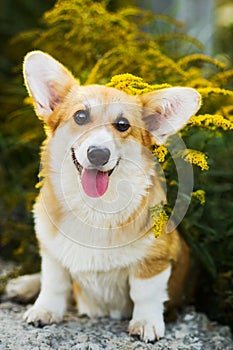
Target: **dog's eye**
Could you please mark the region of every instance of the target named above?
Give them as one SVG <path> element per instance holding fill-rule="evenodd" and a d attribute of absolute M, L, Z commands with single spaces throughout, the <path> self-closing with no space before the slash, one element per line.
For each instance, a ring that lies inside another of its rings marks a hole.
<path fill-rule="evenodd" d="M 83 125 L 89 122 L 90 120 L 89 114 L 87 110 L 80 110 L 76 112 L 75 112 L 73 116 L 75 122 L 79 125 Z"/>
<path fill-rule="evenodd" d="M 130 125 L 129 121 L 125 118 L 123 117 L 119 117 L 113 124 L 116 129 L 121 132 L 124 132 L 129 129 Z"/>

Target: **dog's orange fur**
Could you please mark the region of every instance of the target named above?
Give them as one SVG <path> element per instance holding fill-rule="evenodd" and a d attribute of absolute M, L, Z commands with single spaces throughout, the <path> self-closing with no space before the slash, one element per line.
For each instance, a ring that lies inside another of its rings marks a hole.
<path fill-rule="evenodd" d="M 187 246 L 176 230 L 170 233 L 163 232 L 160 237 L 154 240 L 154 244 L 149 248 L 146 257 L 134 267 L 134 275 L 138 278 L 149 278 L 158 274 L 167 268 L 172 263 L 172 273 L 169 282 L 169 295 L 170 299 L 168 305 L 180 305 L 183 301 L 183 293 L 190 265 L 189 250 Z M 55 109 L 47 121 L 47 125 L 52 136 L 57 128 L 69 118 L 73 115 L 75 111 L 84 107 L 83 102 L 86 95 L 88 98 L 100 96 L 103 104 L 107 104 L 111 101 L 118 100 L 122 102 L 119 98 L 119 91 L 107 88 L 96 86 L 85 87 L 85 91 L 81 95 L 78 93 L 79 87 L 72 77 L 70 82 L 62 92 L 66 97 L 60 101 L 60 109 Z M 143 151 L 147 153 L 146 149 L 150 148 L 155 142 L 150 133 L 144 128 L 135 127 L 129 129 L 126 133 L 120 134 L 121 138 L 132 138 L 146 147 Z M 55 207 L 52 215 L 55 221 L 58 225 L 62 214 L 62 210 L 59 206 L 59 202 L 48 178 L 47 186 L 48 199 L 47 205 L 51 208 Z M 147 203 L 148 197 L 143 197 L 141 204 L 131 217 L 119 224 L 119 244 L 121 243 L 122 227 L 127 227 L 140 213 Z M 150 100 L 151 94 L 135 98 L 128 96 L 126 101 L 135 105 L 135 99 L 139 105 L 146 106 Z M 149 191 L 154 194 L 154 198 L 158 197 L 158 192 L 161 192 L 159 197 L 164 195 L 159 182 L 154 179 L 156 185 Z M 42 154 L 43 163 L 46 171 L 46 167 L 49 174 L 50 158 L 46 152 L 44 159 Z M 82 289 L 75 280 L 73 284 L 75 299 Z M 108 126 L 118 138 L 119 134 L 113 126 Z M 71 135 L 77 132 L 75 124 L 70 129 Z M 88 131 L 89 125 L 82 127 L 87 129 L 84 137 L 88 137 Z M 93 121 L 93 125 L 98 125 L 98 117 Z M 56 226 L 52 234 L 56 235 L 58 231 Z M 55 86 L 55 90 L 59 91 L 59 86 Z M 155 105 L 155 109 L 160 108 Z M 148 223 L 150 218 L 148 215 Z M 117 242 L 117 234 L 115 240 Z M 99 117 L 104 118 L 104 115 Z"/>
<path fill-rule="evenodd" d="M 26 314 L 27 322 L 57 322 L 62 319 L 65 308 L 65 292 L 69 285 L 67 270 L 73 279 L 73 290 L 81 310 L 90 315 L 129 315 L 129 308 L 123 303 L 134 303 L 133 317 L 129 327 L 130 333 L 139 334 L 145 342 L 164 335 L 163 304 L 167 299 L 167 285 L 171 305 L 182 304 L 184 287 L 189 269 L 189 250 L 177 231 L 166 233 L 166 228 L 156 240 L 153 236 L 150 208 L 167 200 L 159 177 L 156 173 L 151 149 L 151 145 L 164 143 L 169 135 L 180 129 L 200 105 L 200 97 L 195 90 L 187 88 L 166 89 L 139 96 L 131 96 L 119 90 L 96 85 L 82 87 L 63 66 L 44 53 L 36 52 L 27 56 L 24 73 L 29 92 L 34 99 L 35 108 L 39 116 L 46 122 L 48 130 L 48 139 L 42 150 L 42 164 L 45 180 L 34 210 L 38 238 L 41 243 L 41 252 L 44 259 L 44 288 L 42 278 L 42 291 L 34 306 Z M 82 173 L 94 168 L 87 159 L 88 148 L 94 146 L 105 147 L 103 136 L 108 139 L 111 157 L 105 168 L 97 168 L 98 172 L 108 174 L 108 188 L 101 199 L 89 203 L 81 181 Z M 118 176 L 131 185 L 132 192 L 125 192 L 117 203 L 116 215 L 114 206 L 117 195 Z M 76 111 L 90 110 L 90 117 L 87 123 L 77 125 L 73 117 Z M 128 120 L 129 128 L 122 133 L 114 126 L 120 115 Z M 81 172 L 71 159 L 71 147 L 75 149 L 75 158 L 79 165 L 83 162 Z M 55 277 L 60 291 L 57 296 L 57 290 L 50 280 L 51 272 Z M 132 195 L 131 201 L 123 212 L 122 208 L 126 197 Z M 47 294 L 56 296 L 52 309 Z M 98 211 L 93 203 L 101 208 L 111 208 L 110 212 Z M 82 220 L 75 215 L 85 216 Z M 65 168 L 63 179 L 63 167 L 63 163 Z"/>

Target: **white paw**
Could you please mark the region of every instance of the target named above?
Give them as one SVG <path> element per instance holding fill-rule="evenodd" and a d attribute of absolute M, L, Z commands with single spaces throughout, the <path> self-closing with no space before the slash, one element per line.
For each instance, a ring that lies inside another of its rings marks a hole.
<path fill-rule="evenodd" d="M 56 323 L 58 323 L 62 321 L 62 316 L 52 311 L 44 309 L 44 308 L 37 306 L 32 306 L 30 309 L 25 312 L 23 318 L 27 323 L 32 324 L 37 327 L 41 327 L 45 325 Z"/>
<path fill-rule="evenodd" d="M 128 327 L 129 335 L 135 335 L 139 336 L 140 340 L 142 340 L 147 343 L 152 342 L 159 339 L 164 336 L 165 330 L 165 325 L 163 319 L 163 318 L 152 321 L 140 320 L 131 320 Z"/>

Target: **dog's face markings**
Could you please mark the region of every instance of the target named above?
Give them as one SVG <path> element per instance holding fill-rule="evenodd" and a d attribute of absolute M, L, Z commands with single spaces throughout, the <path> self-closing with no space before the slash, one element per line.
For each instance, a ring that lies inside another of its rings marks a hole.
<path fill-rule="evenodd" d="M 80 163 L 76 157 L 74 148 L 71 149 L 72 153 L 72 158 L 75 165 L 81 177 L 82 186 L 86 194 L 91 197 L 99 197 L 103 195 L 106 191 L 108 187 L 109 177 L 114 169 L 106 171 L 102 170 L 105 165 L 107 165 L 111 155 L 111 151 L 106 147 L 98 146 L 90 144 L 85 153 L 86 161 L 90 163 L 86 168 Z M 90 113 L 88 109 L 81 109 L 74 113 L 73 118 L 74 120 L 79 126 L 87 124 L 91 122 Z"/>
<path fill-rule="evenodd" d="M 82 188 L 87 195 L 95 198 L 103 196 L 107 190 L 111 178 L 117 176 L 116 170 L 123 159 L 134 159 L 134 151 L 133 145 L 130 152 L 122 144 L 128 144 L 134 140 L 132 133 L 133 126 L 130 121 L 135 117 L 141 122 L 141 128 L 143 127 L 143 123 L 141 119 L 141 104 L 135 103 L 136 99 L 114 89 L 98 86 L 92 86 L 90 87 L 81 87 L 74 91 L 74 105 L 78 104 L 78 109 L 73 114 L 73 118 L 67 119 L 67 124 L 71 125 L 75 140 L 71 148 L 71 156 L 81 179 Z M 129 104 L 130 97 L 132 99 Z"/>
<path fill-rule="evenodd" d="M 107 191 L 110 177 L 120 162 L 120 153 L 116 136 L 112 128 L 116 129 L 122 133 L 126 131 L 129 127 L 129 123 L 127 119 L 120 116 L 114 119 L 114 122 L 108 122 L 102 123 L 101 118 L 99 123 L 95 122 L 95 124 L 90 120 L 99 118 L 96 116 L 92 118 L 86 111 L 82 110 L 75 113 L 74 118 L 75 121 L 79 126 L 84 125 L 89 123 L 89 129 L 80 133 L 81 129 L 77 131 L 80 135 L 71 150 L 72 154 L 72 158 L 75 165 L 81 178 L 82 188 L 87 195 L 94 198 L 101 197 Z M 96 112 L 100 112 L 99 107 L 98 107 Z"/>
<path fill-rule="evenodd" d="M 175 133 L 184 126 L 190 117 L 196 112 L 200 105 L 200 96 L 197 91 L 191 88 L 176 87 L 159 90 L 138 96 L 131 96 L 119 90 L 98 85 L 80 86 L 76 80 L 66 68 L 50 56 L 39 51 L 35 51 L 26 56 L 24 67 L 24 75 L 26 84 L 30 94 L 33 98 L 37 115 L 47 123 L 52 137 L 57 138 L 57 129 L 62 129 L 64 125 L 68 125 L 68 134 L 60 132 L 58 143 L 69 144 L 71 135 L 74 140 L 69 150 L 70 158 L 80 175 L 83 190 L 89 197 L 99 197 L 104 195 L 108 188 L 110 178 L 117 175 L 117 169 L 127 167 L 127 159 L 129 172 L 138 172 L 139 177 L 145 167 L 145 160 L 142 155 L 153 144 L 163 144 L 170 135 Z M 131 165 L 133 160 L 135 166 Z M 118 174 L 121 177 L 122 172 Z"/>

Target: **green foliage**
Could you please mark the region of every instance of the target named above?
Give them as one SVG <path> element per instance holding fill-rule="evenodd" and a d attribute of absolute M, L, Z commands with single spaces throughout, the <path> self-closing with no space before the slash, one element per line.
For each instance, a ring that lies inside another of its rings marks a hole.
<path fill-rule="evenodd" d="M 18 5 L 12 0 L 2 0 L 1 5 L 0 17 L 1 21 L 0 32 L 1 39 L 0 44 L 1 57 L 0 58 L 0 103 L 1 107 L 0 112 L 1 129 L 0 136 L 0 193 L 1 197 L 0 208 L 0 254 L 7 259 L 15 259 L 19 264 L 19 271 L 32 272 L 39 269 L 39 258 L 36 240 L 33 234 L 33 225 L 31 213 L 32 204 L 36 195 L 34 188 L 35 183 L 37 180 L 37 170 L 39 166 L 39 161 L 38 157 L 39 149 L 39 143 L 44 139 L 44 134 L 40 123 L 37 118 L 33 118 L 33 112 L 31 107 L 25 105 L 24 100 L 27 94 L 24 87 L 21 72 L 21 66 L 22 58 L 29 48 L 26 40 L 17 46 L 9 44 L 10 39 L 20 30 L 25 30 L 38 25 L 37 19 L 39 14 L 42 14 L 50 6 L 54 3 L 54 0 L 42 0 L 36 4 L 28 0 L 22 0 Z"/>
<path fill-rule="evenodd" d="M 193 196 L 191 205 L 180 229 L 201 266 L 200 287 L 197 304 L 208 312 L 211 316 L 224 322 L 232 322 L 233 297 L 232 292 L 233 288 L 232 195 L 232 161 L 230 132 L 226 130 L 232 128 L 233 112 L 233 93 L 229 88 L 233 73 L 225 68 L 224 64 L 202 54 L 200 44 L 194 39 L 183 34 L 180 23 L 161 15 L 155 15 L 134 7 L 110 11 L 107 1 L 75 0 L 58 0 L 53 8 L 44 14 L 42 27 L 22 33 L 15 37 L 8 49 L 15 60 L 21 61 L 24 54 L 32 49 L 40 49 L 48 52 L 68 67 L 83 84 L 96 83 L 109 83 L 130 93 L 141 93 L 148 89 L 176 85 L 196 87 L 203 96 L 203 104 L 198 116 L 194 117 L 182 132 L 182 136 L 190 152 L 189 156 L 183 155 L 184 159 L 201 166 L 195 168 L 195 191 L 203 190 L 206 194 L 206 204 L 200 205 L 197 193 Z M 41 125 L 29 106 L 25 102 L 26 92 L 23 85 L 19 66 L 15 69 L 14 77 L 9 83 L 6 76 L 1 88 L 1 102 L 4 102 L 4 109 L 0 111 L 2 130 L 0 141 L 2 166 L 0 170 L 1 188 L 0 246 L 1 253 L 24 264 L 24 271 L 37 270 L 39 261 L 32 232 L 32 221 L 30 213 L 36 193 L 34 187 L 39 166 L 39 146 L 44 136 Z M 165 147 L 154 151 L 163 166 L 167 179 L 169 200 L 171 204 L 175 201 L 178 186 L 176 172 Z M 128 73 L 143 77 L 143 81 L 138 77 L 133 85 L 114 79 L 110 82 L 112 75 Z M 158 22 L 166 23 L 166 33 L 158 33 L 155 29 Z M 207 169 L 205 154 L 210 168 L 207 172 L 200 168 Z M 189 53 L 184 54 L 185 48 Z M 136 87 L 142 92 L 135 91 Z"/>
<path fill-rule="evenodd" d="M 0 192 L 1 196 L 0 209 L 0 225 L 1 229 L 0 240 L 0 248 L 1 256 L 8 258 L 13 255 L 16 260 L 21 263 L 24 271 L 31 272 L 38 266 L 38 256 L 35 239 L 32 234 L 32 220 L 30 212 L 36 193 L 34 186 L 37 176 L 39 146 L 38 142 L 44 138 L 40 123 L 32 118 L 32 109 L 21 104 L 25 96 L 23 89 L 18 89 L 12 84 L 8 92 L 5 85 L 4 95 L 10 100 L 4 105 L 4 111 L 1 112 L 0 157 L 1 161 L 0 176 Z"/>

